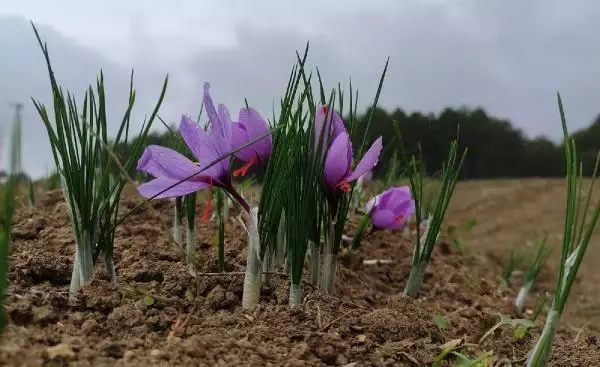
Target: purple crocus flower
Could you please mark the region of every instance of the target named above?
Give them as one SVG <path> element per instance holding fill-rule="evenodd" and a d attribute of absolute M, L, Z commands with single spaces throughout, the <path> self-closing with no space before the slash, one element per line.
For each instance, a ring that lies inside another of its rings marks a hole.
<path fill-rule="evenodd" d="M 233 124 L 232 137 L 232 149 L 236 149 L 252 141 L 261 137 L 269 132 L 269 128 L 266 122 L 260 114 L 254 108 L 245 108 L 240 110 L 239 117 L 239 122 Z M 234 156 L 242 161 L 247 162 L 241 167 L 233 172 L 233 176 L 244 176 L 252 165 L 257 164 L 266 165 L 272 149 L 272 138 L 270 135 L 257 141 L 251 145 L 235 153 Z"/>
<path fill-rule="evenodd" d="M 156 177 L 151 181 L 138 186 L 138 190 L 142 196 L 149 198 L 153 197 L 157 199 L 183 196 L 205 188 L 212 190 L 213 185 L 223 188 L 236 198 L 245 209 L 249 210 L 248 204 L 244 200 L 235 190 L 231 182 L 229 167 L 229 157 L 225 158 L 213 166 L 205 168 L 212 162 L 231 151 L 232 123 L 227 109 L 222 103 L 218 107 L 218 114 L 209 92 L 210 85 L 205 82 L 204 91 L 204 103 L 209 118 L 211 130 L 207 132 L 186 116 L 182 117 L 179 129 L 181 136 L 199 163 L 193 162 L 176 151 L 165 147 L 154 145 L 147 147 L 138 162 L 137 169 Z M 211 194 L 205 213 L 210 213 L 212 202 Z"/>
<path fill-rule="evenodd" d="M 327 190 L 329 194 L 335 194 L 338 188 L 345 192 L 350 191 L 350 183 L 366 173 L 372 170 L 377 163 L 382 149 L 382 138 L 380 137 L 376 140 L 364 155 L 353 171 L 351 169 L 352 159 L 353 155 L 352 146 L 348 133 L 344 129 L 333 141 L 325 159 L 324 176 Z"/>
<path fill-rule="evenodd" d="M 400 229 L 406 224 L 410 217 L 414 215 L 415 211 L 415 202 L 412 197 L 410 188 L 406 185 L 401 187 L 393 187 L 379 194 L 368 202 L 365 209 L 370 216 L 374 230 L 383 229 L 395 230 Z"/>

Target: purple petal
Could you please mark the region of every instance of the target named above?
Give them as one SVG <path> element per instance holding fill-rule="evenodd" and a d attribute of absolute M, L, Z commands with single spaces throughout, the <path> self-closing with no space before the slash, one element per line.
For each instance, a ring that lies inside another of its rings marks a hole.
<path fill-rule="evenodd" d="M 218 158 L 230 152 L 231 150 L 231 135 L 232 123 L 225 105 L 219 105 L 219 112 L 218 114 L 209 92 L 210 87 L 210 83 L 204 83 L 204 103 L 211 126 L 211 130 L 210 137 L 214 143 L 215 149 L 215 154 Z M 214 166 L 217 173 L 214 177 L 217 177 L 225 181 L 228 177 L 230 159 L 228 157 L 223 159 Z"/>
<path fill-rule="evenodd" d="M 416 209 L 415 205 L 415 201 L 411 199 L 405 201 L 396 207 L 392 209 L 396 215 L 403 214 L 405 217 L 407 219 L 411 217 L 415 214 Z"/>
<path fill-rule="evenodd" d="M 386 209 L 382 209 L 380 210 L 376 210 L 371 214 L 371 218 L 373 226 L 380 229 L 397 229 L 399 223 L 396 219 L 396 215 L 393 211 Z"/>
<path fill-rule="evenodd" d="M 325 161 L 324 176 L 327 186 L 331 191 L 335 191 L 336 187 L 345 177 L 348 173 L 350 167 L 352 152 L 351 142 L 347 133 L 343 132 L 334 140 L 327 154 Z"/>
<path fill-rule="evenodd" d="M 368 172 L 372 170 L 374 166 L 378 163 L 380 153 L 383 147 L 382 142 L 382 137 L 379 137 L 372 145 L 357 165 L 354 171 L 347 177 L 347 181 L 351 181 L 355 180 L 359 177 Z"/>
<path fill-rule="evenodd" d="M 210 136 L 216 144 L 219 149 L 221 154 L 224 152 L 229 152 L 230 148 L 231 134 L 231 121 L 227 110 L 224 105 L 219 105 L 219 112 L 218 114 L 209 91 L 210 87 L 210 83 L 204 83 L 204 103 L 211 127 Z M 221 121 L 225 119 L 228 121 Z"/>
<path fill-rule="evenodd" d="M 201 169 L 198 166 L 182 155 L 171 149 L 156 145 L 151 145 L 146 148 L 138 162 L 137 169 L 148 173 L 155 177 L 166 177 L 178 180 L 186 178 Z"/>
<path fill-rule="evenodd" d="M 230 117 L 229 113 L 225 105 L 221 104 L 218 106 L 219 116 L 219 124 L 221 131 L 221 135 L 219 140 L 218 138 L 219 146 L 220 156 L 230 153 L 232 149 L 231 141 L 232 137 L 232 128 L 233 124 Z M 230 165 L 230 156 L 220 161 L 221 175 L 225 175 L 228 173 Z"/>
<path fill-rule="evenodd" d="M 165 177 L 160 177 L 143 184 L 137 187 L 139 193 L 147 199 L 152 198 L 156 199 L 176 197 L 186 195 L 205 188 L 209 187 L 210 183 L 195 181 L 187 181 L 179 182 L 179 180 Z M 165 193 L 161 191 L 166 190 Z M 158 194 L 159 196 L 153 197 Z"/>
<path fill-rule="evenodd" d="M 246 127 L 243 123 L 239 122 L 234 124 L 232 131 L 232 149 L 236 149 L 246 144 L 249 140 L 248 133 Z M 237 151 L 239 152 L 235 153 L 235 157 L 243 161 L 247 162 L 255 156 L 256 152 L 250 147 Z"/>
<path fill-rule="evenodd" d="M 211 125 L 211 136 L 215 134 L 220 134 L 220 123 L 218 115 L 211 96 L 209 92 L 210 87 L 210 83 L 206 82 L 204 85 L 204 105 Z"/>
<path fill-rule="evenodd" d="M 240 110 L 239 117 L 240 124 L 243 124 L 247 132 L 248 140 L 239 146 L 246 144 L 263 136 L 269 132 L 269 128 L 266 121 L 263 118 L 254 108 L 245 108 Z M 257 156 L 263 162 L 267 161 L 272 149 L 272 138 L 270 134 L 268 136 L 255 142 L 255 143 L 241 151 L 244 158 L 239 158 L 246 161 L 247 161 Z"/>
<path fill-rule="evenodd" d="M 324 148 L 327 141 L 332 142 L 340 134 L 346 130 L 342 119 L 336 111 L 330 108 L 328 112 L 328 107 L 323 105 L 316 106 L 315 119 L 315 146 L 318 146 L 319 138 L 323 137 L 323 146 Z M 332 139 L 328 141 L 328 135 Z M 323 152 L 327 149 L 323 148 Z M 327 110 L 327 117 L 326 115 Z"/>
<path fill-rule="evenodd" d="M 392 210 L 397 207 L 412 199 L 410 187 L 406 186 L 400 187 L 394 187 L 387 190 L 382 198 L 382 206 L 388 208 Z"/>
<path fill-rule="evenodd" d="M 180 133 L 186 144 L 192 152 L 200 164 L 201 168 L 218 158 L 217 150 L 216 150 L 215 145 L 210 136 L 196 123 L 187 117 L 183 116 L 179 126 Z M 203 174 L 212 176 L 217 175 L 218 169 L 214 166 L 204 171 Z"/>
<path fill-rule="evenodd" d="M 233 124 L 231 120 L 229 112 L 227 108 L 224 104 L 219 104 L 218 108 L 219 120 L 219 127 L 221 132 L 221 136 L 223 140 L 223 144 L 221 147 L 224 152 L 231 152 L 231 142 L 232 126 Z"/>

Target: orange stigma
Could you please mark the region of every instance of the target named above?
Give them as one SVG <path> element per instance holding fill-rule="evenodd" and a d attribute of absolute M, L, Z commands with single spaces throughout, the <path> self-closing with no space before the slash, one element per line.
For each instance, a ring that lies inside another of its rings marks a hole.
<path fill-rule="evenodd" d="M 345 179 L 341 181 L 336 187 L 339 187 L 342 191 L 347 193 L 350 191 L 351 187 L 347 180 Z"/>
<path fill-rule="evenodd" d="M 240 168 L 236 170 L 233 172 L 233 176 L 237 177 L 238 176 L 245 176 L 250 168 L 251 167 L 257 162 L 257 157 L 255 156 L 249 161 Z"/>
<path fill-rule="evenodd" d="M 205 222 L 209 221 L 212 210 L 213 193 L 213 189 L 212 176 L 210 179 L 209 193 L 209 197 L 208 202 L 203 212 L 202 218 L 200 219 Z"/>

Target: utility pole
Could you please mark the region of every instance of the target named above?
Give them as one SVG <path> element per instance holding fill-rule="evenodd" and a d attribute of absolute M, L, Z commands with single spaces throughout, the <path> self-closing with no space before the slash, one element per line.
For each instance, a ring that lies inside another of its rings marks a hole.
<path fill-rule="evenodd" d="M 18 135 L 17 139 L 18 139 L 17 148 L 16 152 L 13 152 L 17 155 L 16 162 L 22 162 L 22 138 L 21 134 L 22 124 L 22 110 L 24 106 L 23 103 L 17 102 L 15 103 L 11 103 L 11 107 L 15 108 L 15 128 L 19 130 L 16 132 Z M 13 172 L 12 174 L 20 175 L 22 172 Z M 18 170 L 20 171 L 23 168 L 19 166 Z"/>

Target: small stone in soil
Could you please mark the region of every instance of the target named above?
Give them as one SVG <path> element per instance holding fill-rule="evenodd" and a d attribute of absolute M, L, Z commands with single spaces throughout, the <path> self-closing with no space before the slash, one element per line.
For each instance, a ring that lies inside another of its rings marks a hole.
<path fill-rule="evenodd" d="M 66 359 L 75 357 L 75 353 L 72 349 L 70 345 L 64 344 L 61 343 L 52 347 L 47 348 L 45 352 L 47 356 L 50 360 L 54 360 L 60 358 L 64 358 Z"/>
<path fill-rule="evenodd" d="M 128 361 L 132 360 L 135 356 L 135 352 L 131 350 L 127 350 L 123 355 L 123 360 Z"/>
<path fill-rule="evenodd" d="M 150 356 L 157 359 L 162 357 L 163 355 L 163 353 L 158 349 L 154 349 L 150 352 Z"/>
<path fill-rule="evenodd" d="M 97 321 L 93 319 L 89 319 L 82 324 L 81 329 L 84 333 L 85 334 L 90 334 L 98 327 L 98 323 Z"/>

